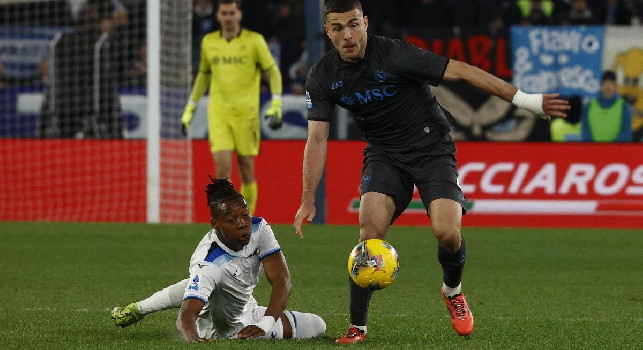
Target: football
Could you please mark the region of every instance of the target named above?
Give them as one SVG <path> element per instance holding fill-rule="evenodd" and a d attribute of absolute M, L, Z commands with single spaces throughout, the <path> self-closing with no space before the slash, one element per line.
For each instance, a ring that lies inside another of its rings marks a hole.
<path fill-rule="evenodd" d="M 370 239 L 362 242 L 355 246 L 351 252 L 348 259 L 348 271 L 349 275 L 358 286 L 367 289 L 377 290 L 385 288 L 393 283 L 397 275 L 399 268 L 398 254 L 394 248 L 390 243 L 379 239 Z"/>

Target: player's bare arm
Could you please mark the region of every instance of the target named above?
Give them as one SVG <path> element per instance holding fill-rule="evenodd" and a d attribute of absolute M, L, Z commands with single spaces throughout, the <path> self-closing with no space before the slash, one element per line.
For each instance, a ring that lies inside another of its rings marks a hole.
<path fill-rule="evenodd" d="M 565 118 L 567 115 L 567 111 L 571 108 L 567 100 L 558 99 L 559 94 L 526 94 L 521 91 L 515 86 L 483 70 L 469 64 L 451 59 L 448 64 L 443 78 L 448 81 L 464 80 L 486 92 L 500 97 L 507 101 L 511 102 L 518 106 L 529 110 L 534 113 L 545 117 L 549 121 L 551 116 Z"/>
<path fill-rule="evenodd" d="M 327 151 L 327 141 L 329 133 L 329 123 L 322 121 L 308 121 L 308 137 L 304 152 L 303 169 L 303 188 L 301 205 L 295 216 L 294 225 L 296 234 L 303 239 L 303 234 L 301 228 L 304 219 L 310 222 L 315 216 L 316 211 L 315 206 L 315 194 L 323 173 Z"/>
<path fill-rule="evenodd" d="M 264 258 L 262 262 L 267 279 L 272 287 L 271 297 L 263 318 L 258 324 L 250 325 L 243 328 L 238 334 L 238 338 L 242 339 L 259 337 L 265 335 L 276 321 L 281 317 L 284 328 L 284 338 L 288 338 L 292 337 L 292 331 L 289 322 L 283 314 L 287 304 L 291 291 L 292 286 L 289 271 L 284 257 L 281 250 Z"/>
<path fill-rule="evenodd" d="M 207 339 L 199 337 L 196 326 L 196 322 L 199 314 L 205 305 L 204 302 L 198 299 L 191 298 L 183 301 L 176 323 L 177 329 L 182 340 L 189 342 L 207 342 L 217 340 L 215 339 Z"/>

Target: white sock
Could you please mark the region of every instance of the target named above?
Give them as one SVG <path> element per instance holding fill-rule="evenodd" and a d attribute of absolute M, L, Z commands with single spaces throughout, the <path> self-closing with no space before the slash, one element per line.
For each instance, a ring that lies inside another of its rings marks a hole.
<path fill-rule="evenodd" d="M 352 325 L 350 326 L 353 326 L 360 330 L 365 334 L 367 333 L 367 326 L 358 326 L 350 324 Z"/>
<path fill-rule="evenodd" d="M 322 318 L 315 314 L 284 310 L 284 313 L 290 322 L 292 327 L 293 335 L 293 339 L 304 339 L 317 337 L 325 333 L 326 328 L 326 324 Z"/>
<path fill-rule="evenodd" d="M 184 293 L 190 279 L 185 279 L 181 281 L 166 287 L 143 300 L 138 302 L 138 306 L 139 310 L 143 315 L 172 308 L 178 308 L 181 306 Z"/>
<path fill-rule="evenodd" d="M 461 282 L 457 287 L 453 288 L 449 287 L 445 284 L 443 282 L 443 291 L 445 295 L 445 296 L 449 297 L 449 298 L 461 293 Z"/>

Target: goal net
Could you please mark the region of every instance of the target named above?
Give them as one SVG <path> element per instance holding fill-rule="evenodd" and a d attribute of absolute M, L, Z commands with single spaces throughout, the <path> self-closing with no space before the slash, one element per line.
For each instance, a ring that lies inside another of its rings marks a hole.
<path fill-rule="evenodd" d="M 191 86 L 191 53 L 192 1 L 159 0 L 151 8 L 146 1 L 132 0 L 5 0 L 0 3 L 0 169 L 0 220 L 89 221 L 138 221 L 189 222 L 193 219 L 191 145 L 180 132 L 180 117 Z M 148 43 L 150 16 L 156 25 L 154 34 L 161 40 Z M 152 76 L 158 84 L 148 89 L 148 76 Z M 157 106 L 150 108 L 149 101 L 157 101 Z M 149 64 L 148 56 L 159 64 Z"/>

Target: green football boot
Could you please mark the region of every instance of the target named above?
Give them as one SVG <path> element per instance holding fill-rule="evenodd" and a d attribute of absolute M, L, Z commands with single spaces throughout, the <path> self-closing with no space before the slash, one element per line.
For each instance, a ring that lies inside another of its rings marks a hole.
<path fill-rule="evenodd" d="M 132 303 L 124 307 L 115 307 L 111 313 L 111 317 L 114 321 L 116 326 L 123 328 L 131 325 L 136 323 L 145 317 L 145 315 L 141 314 L 138 308 L 137 303 Z"/>

